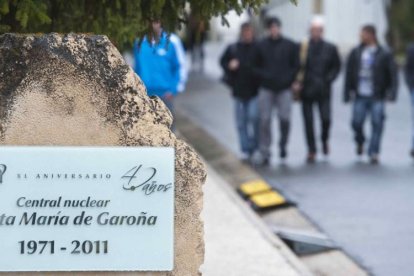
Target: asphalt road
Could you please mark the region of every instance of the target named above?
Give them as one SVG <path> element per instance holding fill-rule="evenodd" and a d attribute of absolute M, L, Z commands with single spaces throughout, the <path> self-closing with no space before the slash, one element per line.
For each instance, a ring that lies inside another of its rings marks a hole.
<path fill-rule="evenodd" d="M 387 117 L 380 164 L 376 166 L 370 165 L 366 157 L 360 158 L 355 156 L 355 148 L 350 127 L 350 115 L 351 107 L 341 102 L 342 76 L 334 84 L 333 111 L 333 124 L 331 142 L 331 154 L 328 158 L 318 157 L 318 163 L 310 165 L 305 163 L 306 150 L 303 132 L 303 125 L 299 104 L 294 105 L 291 137 L 289 145 L 289 156 L 286 162 L 282 163 L 277 159 L 277 144 L 273 144 L 274 156 L 270 168 L 259 170 L 270 183 L 278 188 L 291 199 L 298 203 L 298 207 L 343 248 L 349 254 L 373 274 L 384 276 L 396 275 L 401 276 L 414 276 L 414 268 L 412 264 L 414 257 L 414 163 L 409 156 L 411 129 L 411 114 L 408 91 L 402 81 L 397 103 L 387 105 Z M 220 72 L 216 64 L 216 58 L 211 52 L 217 52 L 222 49 L 217 48 L 211 49 L 206 71 L 209 77 L 197 74 L 192 74 L 187 92 L 177 98 L 176 107 L 194 120 L 233 152 L 239 153 L 237 136 L 234 122 L 233 105 L 230 93 L 218 80 Z M 272 131 L 277 142 L 278 131 L 275 123 Z M 367 121 L 367 131 L 370 126 Z"/>

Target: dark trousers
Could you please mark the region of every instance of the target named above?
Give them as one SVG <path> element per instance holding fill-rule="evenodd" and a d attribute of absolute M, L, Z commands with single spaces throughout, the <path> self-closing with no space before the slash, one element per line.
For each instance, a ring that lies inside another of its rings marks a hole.
<path fill-rule="evenodd" d="M 317 106 L 319 111 L 321 122 L 321 139 L 322 143 L 326 143 L 329 138 L 329 133 L 331 122 L 331 111 L 330 98 L 328 97 L 317 99 L 302 99 L 302 108 L 304 121 L 305 131 L 305 135 L 309 153 L 316 153 L 317 151 L 314 129 L 314 106 Z"/>

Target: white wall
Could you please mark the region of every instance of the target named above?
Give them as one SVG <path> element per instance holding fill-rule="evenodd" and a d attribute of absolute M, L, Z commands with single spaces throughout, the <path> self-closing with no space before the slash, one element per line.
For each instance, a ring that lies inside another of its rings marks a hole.
<path fill-rule="evenodd" d="M 353 47 L 359 43 L 359 33 L 362 26 L 369 23 L 373 24 L 377 27 L 379 42 L 385 45 L 385 36 L 388 26 L 385 11 L 385 6 L 388 0 L 322 0 L 323 8 L 323 15 L 326 21 L 325 35 L 326 39 L 338 45 L 342 53 L 346 53 Z M 282 30 L 285 36 L 300 42 L 308 35 L 309 23 L 314 14 L 314 2 L 318 0 L 298 0 L 298 6 L 293 5 L 289 0 L 270 0 L 267 6 L 269 16 L 276 16 L 280 18 L 282 22 Z M 240 24 L 249 19 L 246 13 L 239 16 L 233 11 L 227 16 L 231 27 L 221 26 L 221 19 L 217 18 L 212 19 L 211 24 L 211 35 L 214 40 L 220 40 L 226 43 L 237 40 Z"/>
<path fill-rule="evenodd" d="M 338 45 L 343 52 L 347 52 L 349 49 L 357 44 L 359 40 L 359 32 L 361 27 L 365 24 L 369 23 L 373 24 L 377 27 L 379 39 L 381 43 L 385 43 L 385 35 L 388 27 L 385 11 L 385 4 L 386 0 L 323 0 L 323 15 L 326 21 L 325 35 L 327 39 Z M 268 14 L 277 16 L 282 20 L 283 28 L 285 35 L 299 41 L 307 36 L 310 21 L 313 15 L 314 0 L 299 0 L 298 6 L 295 6 L 287 0 L 270 0 L 268 7 L 270 8 Z"/>
<path fill-rule="evenodd" d="M 362 26 L 366 24 L 374 24 L 377 28 L 378 37 L 381 44 L 385 44 L 385 37 L 388 25 L 387 23 L 385 11 L 384 1 L 380 0 L 348 0 L 344 1 L 340 0 L 325 0 L 326 33 L 326 37 L 336 43 L 344 49 L 348 49 L 359 42 L 359 33 Z"/>
<path fill-rule="evenodd" d="M 231 26 L 222 25 L 221 18 L 213 18 L 210 22 L 210 35 L 213 40 L 220 40 L 224 42 L 233 42 L 237 40 L 239 35 L 240 29 L 240 25 L 245 22 L 249 19 L 247 13 L 243 13 L 240 17 L 236 12 L 230 12 L 226 17 L 230 25 Z"/>
<path fill-rule="evenodd" d="M 293 5 L 289 0 L 270 0 L 267 9 L 268 9 L 267 16 L 277 16 L 282 22 L 282 30 L 285 36 L 295 40 L 299 41 L 303 40 L 306 36 L 308 31 L 309 22 L 313 15 L 312 10 L 312 0 L 299 0 L 297 6 Z"/>

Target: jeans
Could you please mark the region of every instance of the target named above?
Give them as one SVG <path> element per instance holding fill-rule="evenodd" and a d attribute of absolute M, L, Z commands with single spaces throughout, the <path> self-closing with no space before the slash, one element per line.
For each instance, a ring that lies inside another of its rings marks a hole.
<path fill-rule="evenodd" d="M 371 98 L 364 98 L 360 97 L 355 100 L 353 108 L 352 128 L 353 128 L 355 136 L 355 140 L 357 144 L 362 145 L 364 144 L 365 140 L 364 132 L 363 128 L 365 120 L 368 114 L 371 118 L 372 132 L 368 150 L 368 155 L 371 156 L 379 154 L 380 150 L 380 145 L 384 126 L 385 114 L 385 106 L 384 101 Z"/>
<path fill-rule="evenodd" d="M 275 106 L 279 120 L 279 125 L 280 135 L 279 146 L 281 150 L 285 150 L 287 145 L 290 127 L 290 120 L 292 101 L 292 94 L 290 90 L 286 90 L 278 92 L 274 92 L 270 90 L 266 89 L 261 89 L 259 95 L 260 119 L 260 126 L 259 145 L 261 154 L 265 158 L 270 158 L 270 146 L 272 141 L 271 132 L 271 126 L 272 112 Z"/>
<path fill-rule="evenodd" d="M 173 117 L 173 122 L 171 126 L 171 130 L 174 131 L 175 131 L 174 114 L 174 99 L 173 97 L 167 98 L 169 97 L 160 97 L 160 98 L 164 103 L 166 106 L 170 111 Z"/>
<path fill-rule="evenodd" d="M 331 106 L 329 97 L 325 97 L 320 99 L 314 100 L 303 99 L 302 104 L 302 109 L 304 121 L 306 139 L 309 153 L 316 153 L 317 149 L 316 146 L 314 130 L 314 114 L 313 108 L 315 104 L 317 104 L 321 120 L 321 139 L 322 143 L 326 143 L 329 138 L 329 131 L 331 123 Z"/>
<path fill-rule="evenodd" d="M 251 155 L 257 148 L 258 144 L 259 122 L 257 98 L 257 96 L 248 100 L 240 99 L 235 97 L 235 115 L 241 150 L 244 154 Z"/>

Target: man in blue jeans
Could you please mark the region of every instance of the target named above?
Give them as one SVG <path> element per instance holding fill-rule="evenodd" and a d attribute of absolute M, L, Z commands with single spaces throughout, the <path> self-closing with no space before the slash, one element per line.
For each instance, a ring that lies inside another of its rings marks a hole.
<path fill-rule="evenodd" d="M 413 119 L 412 118 L 413 130 L 412 139 L 411 150 L 410 154 L 414 159 L 414 44 L 411 44 L 407 49 L 405 71 L 405 78 L 410 92 L 411 98 L 412 113 Z"/>
<path fill-rule="evenodd" d="M 243 161 L 250 161 L 253 154 L 256 150 L 258 146 L 259 119 L 257 97 L 259 84 L 259 80 L 253 70 L 256 57 L 257 45 L 255 41 L 253 28 L 250 23 L 244 23 L 241 27 L 240 41 L 228 46 L 220 60 L 220 64 L 224 71 L 227 84 L 231 86 L 235 104 L 235 114 L 237 127 L 239 135 L 241 150 L 244 156 L 242 158 Z"/>
<path fill-rule="evenodd" d="M 357 145 L 357 154 L 362 155 L 364 151 L 365 137 L 363 129 L 365 120 L 368 115 L 371 117 L 372 131 L 368 149 L 368 155 L 372 164 L 376 164 L 379 162 L 380 144 L 383 131 L 385 116 L 385 100 L 396 101 L 398 83 L 397 70 L 392 54 L 379 45 L 377 40 L 375 27 L 371 25 L 365 25 L 361 31 L 361 44 L 352 51 L 348 59 L 346 71 L 344 97 L 345 103 L 354 100 L 352 122 L 352 126 L 355 136 L 355 141 Z"/>

